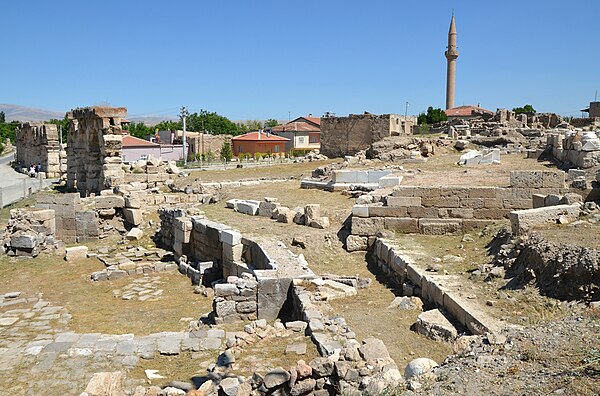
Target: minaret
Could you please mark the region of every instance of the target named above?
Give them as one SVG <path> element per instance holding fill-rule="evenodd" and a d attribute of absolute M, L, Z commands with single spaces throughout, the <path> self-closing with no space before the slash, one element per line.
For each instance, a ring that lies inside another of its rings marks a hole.
<path fill-rule="evenodd" d="M 447 51 L 444 52 L 447 59 L 447 78 L 446 101 L 446 109 L 450 109 L 454 107 L 455 89 L 456 65 L 456 60 L 459 55 L 456 44 L 456 29 L 454 16 L 453 14 L 448 35 L 448 44 Z"/>

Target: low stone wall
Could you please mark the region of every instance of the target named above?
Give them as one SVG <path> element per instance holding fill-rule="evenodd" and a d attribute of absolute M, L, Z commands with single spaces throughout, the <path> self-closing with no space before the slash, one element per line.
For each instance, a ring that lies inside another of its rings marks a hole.
<path fill-rule="evenodd" d="M 303 207 L 297 207 L 293 209 L 283 206 L 274 198 L 265 197 L 263 201 L 232 199 L 227 201 L 227 208 L 231 208 L 235 211 L 249 215 L 267 217 L 283 223 L 293 223 L 320 229 L 329 228 L 330 224 L 329 218 L 321 215 L 320 204 L 308 204 Z"/>
<path fill-rule="evenodd" d="M 379 238 L 374 243 L 372 252 L 377 264 L 394 284 L 402 290 L 402 294 L 406 296 L 415 295 L 421 297 L 424 301 L 440 308 L 473 334 L 477 335 L 489 332 L 496 332 L 500 330 L 501 326 L 499 322 L 491 318 L 476 307 L 476 302 L 467 301 L 460 292 L 463 282 L 461 277 L 452 275 L 433 275 L 415 263 L 408 257 L 399 253 L 397 248 L 389 241 Z"/>
<path fill-rule="evenodd" d="M 221 278 L 227 280 L 231 279 L 251 277 L 258 282 L 255 299 L 257 304 L 257 317 L 271 320 L 277 318 L 286 300 L 292 279 L 299 278 L 311 278 L 315 275 L 309 270 L 303 257 L 295 255 L 279 242 L 270 240 L 256 241 L 242 237 L 241 233 L 229 226 L 211 221 L 202 216 L 188 216 L 180 209 L 164 208 L 159 211 L 161 222 L 159 238 L 165 246 L 172 247 L 177 260 L 180 260 L 180 271 L 183 263 L 187 275 L 198 276 L 190 267 L 198 271 L 203 278 L 207 277 L 213 280 Z M 202 262 L 212 262 L 212 266 L 201 267 Z M 233 310 L 223 308 L 219 312 L 233 312 Z M 236 315 L 225 315 L 233 317 L 227 320 L 233 320 Z M 236 312 L 247 308 L 236 308 Z"/>
<path fill-rule="evenodd" d="M 389 230 L 407 233 L 418 233 L 434 235 L 463 232 L 484 227 L 492 221 L 508 217 L 510 211 L 532 208 L 532 195 L 537 194 L 565 194 L 568 190 L 565 186 L 565 174 L 561 171 L 514 171 L 510 173 L 511 187 L 485 187 L 451 186 L 430 187 L 420 186 L 399 186 L 394 188 L 392 192 L 377 198 L 378 203 L 368 204 L 358 204 L 353 207 L 352 218 L 352 235 L 364 238 L 375 235 L 382 230 Z M 366 238 L 362 244 L 366 244 Z"/>
<path fill-rule="evenodd" d="M 37 197 L 36 207 L 42 209 L 52 209 L 55 213 L 55 232 L 56 238 L 68 243 L 89 241 L 98 239 L 99 235 L 98 223 L 99 224 L 98 216 L 95 210 L 90 210 L 86 209 L 80 197 L 79 193 L 60 193 L 51 194 L 39 194 Z"/>

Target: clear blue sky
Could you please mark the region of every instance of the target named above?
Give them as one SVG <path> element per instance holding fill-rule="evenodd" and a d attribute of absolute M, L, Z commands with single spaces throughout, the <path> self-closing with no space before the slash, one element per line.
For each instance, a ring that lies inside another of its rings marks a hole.
<path fill-rule="evenodd" d="M 130 116 L 177 114 L 180 105 L 187 105 L 191 112 L 204 108 L 235 119 L 285 119 L 310 113 L 321 116 L 326 110 L 341 115 L 364 112 L 404 114 L 406 100 L 410 103 L 409 114 L 416 114 L 430 106 L 444 107 L 446 62 L 444 56 L 451 13 L 454 8 L 458 34 L 458 48 L 456 105 L 481 103 L 485 108 L 514 107 L 530 103 L 539 111 L 550 111 L 572 116 L 594 99 L 595 90 L 600 89 L 600 0 L 480 1 L 368 1 L 249 1 L 124 1 L 37 1 L 5 1 L 0 8 L 0 102 L 61 111 L 100 103 L 128 107 Z"/>

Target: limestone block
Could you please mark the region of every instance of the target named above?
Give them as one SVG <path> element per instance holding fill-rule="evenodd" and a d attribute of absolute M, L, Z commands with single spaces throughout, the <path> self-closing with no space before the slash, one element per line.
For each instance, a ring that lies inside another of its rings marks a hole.
<path fill-rule="evenodd" d="M 140 209 L 142 204 L 140 199 L 138 197 L 132 196 L 128 196 L 126 197 L 125 198 L 125 207 L 129 208 Z"/>
<path fill-rule="evenodd" d="M 510 212 L 509 217 L 513 234 L 517 235 L 521 235 L 527 232 L 528 230 L 537 225 L 541 225 L 550 222 L 555 223 L 559 220 L 566 222 L 571 222 L 576 220 L 580 213 L 580 208 L 579 204 L 574 204 L 572 205 L 561 205 L 544 207 Z"/>
<path fill-rule="evenodd" d="M 276 202 L 268 201 L 267 202 L 265 197 L 265 201 L 261 202 L 260 202 L 259 206 L 258 215 L 271 218 L 275 209 L 280 206 L 280 203 Z"/>
<path fill-rule="evenodd" d="M 122 395 L 124 392 L 122 385 L 122 381 L 124 376 L 122 371 L 117 371 L 115 372 L 102 372 L 94 373 L 90 381 L 86 387 L 84 393 L 90 396 Z"/>
<path fill-rule="evenodd" d="M 55 217 L 55 211 L 52 209 L 45 209 L 43 210 L 36 210 L 30 211 L 28 215 L 31 220 L 42 222 L 50 220 L 53 220 Z"/>
<path fill-rule="evenodd" d="M 419 229 L 422 234 L 429 235 L 442 235 L 456 233 L 462 230 L 462 225 L 461 220 L 447 219 L 419 219 Z"/>
<path fill-rule="evenodd" d="M 141 239 L 143 235 L 143 231 L 140 229 L 136 227 L 134 227 L 127 233 L 126 238 L 129 240 L 139 240 Z"/>
<path fill-rule="evenodd" d="M 320 204 L 309 204 L 305 205 L 304 210 L 305 219 L 306 224 L 310 224 L 310 222 L 320 217 Z"/>
<path fill-rule="evenodd" d="M 352 235 L 369 236 L 373 236 L 384 229 L 384 218 L 362 218 L 352 216 Z"/>
<path fill-rule="evenodd" d="M 354 205 L 352 209 L 352 215 L 356 217 L 360 217 L 367 218 L 369 217 L 369 205 Z"/>
<path fill-rule="evenodd" d="M 126 221 L 130 224 L 134 226 L 138 226 L 139 225 L 143 222 L 143 218 L 142 211 L 141 209 L 125 208 L 124 207 L 123 212 Z"/>
<path fill-rule="evenodd" d="M 392 207 L 414 207 L 421 206 L 421 197 L 408 197 L 388 196 L 387 199 L 387 206 Z"/>
<path fill-rule="evenodd" d="M 30 232 L 21 232 L 23 233 L 12 234 L 10 241 L 10 247 L 18 249 L 33 249 L 37 247 L 39 243 L 38 236 L 37 234 Z"/>
<path fill-rule="evenodd" d="M 73 247 L 66 248 L 65 259 L 67 261 L 71 262 L 81 260 L 87 258 L 88 248 L 87 246 L 75 246 Z"/>
<path fill-rule="evenodd" d="M 402 176 L 383 176 L 385 177 L 381 177 L 378 181 L 379 185 L 380 188 L 384 188 L 398 186 L 402 182 L 403 178 Z"/>
<path fill-rule="evenodd" d="M 346 244 L 346 250 L 349 252 L 358 251 L 362 251 L 367 250 L 368 246 L 367 245 L 367 237 L 363 236 L 354 235 L 350 235 L 347 237 Z"/>
<path fill-rule="evenodd" d="M 223 244 L 223 262 L 241 262 L 242 260 L 243 248 L 243 244 L 233 245 Z"/>
<path fill-rule="evenodd" d="M 369 208 L 369 217 L 408 217 L 408 207 L 396 207 L 386 206 L 370 205 Z"/>
<path fill-rule="evenodd" d="M 277 210 L 277 215 L 278 213 L 277 220 L 278 222 L 287 223 L 292 223 L 296 212 L 295 212 L 290 209 L 286 207 L 279 207 Z"/>
<path fill-rule="evenodd" d="M 104 209 L 119 208 L 123 208 L 125 204 L 125 201 L 123 197 L 115 195 L 102 195 L 100 196 L 95 196 L 94 199 L 96 209 Z"/>
<path fill-rule="evenodd" d="M 236 207 L 236 209 L 238 212 L 254 216 L 258 214 L 260 201 L 243 200 L 245 201 L 238 201 Z"/>
<path fill-rule="evenodd" d="M 314 218 L 308 225 L 313 228 L 322 229 L 329 228 L 330 224 L 329 218 L 327 217 L 317 217 L 319 218 Z"/>
<path fill-rule="evenodd" d="M 384 224 L 386 230 L 396 231 L 404 233 L 419 233 L 418 219 L 405 217 L 386 217 Z"/>
<path fill-rule="evenodd" d="M 240 232 L 236 230 L 223 230 L 220 234 L 219 238 L 221 242 L 230 246 L 235 245 L 241 244 L 242 236 Z"/>

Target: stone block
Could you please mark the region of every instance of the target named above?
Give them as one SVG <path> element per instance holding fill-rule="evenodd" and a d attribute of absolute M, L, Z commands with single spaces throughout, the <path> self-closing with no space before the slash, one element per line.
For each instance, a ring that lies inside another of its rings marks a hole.
<path fill-rule="evenodd" d="M 42 210 L 33 210 L 28 213 L 29 219 L 37 221 L 42 222 L 55 219 L 55 211 L 52 209 L 44 209 Z"/>
<path fill-rule="evenodd" d="M 25 232 L 19 233 L 11 235 L 10 243 L 10 247 L 18 249 L 33 249 L 37 247 L 39 243 L 38 237 L 36 234 L 29 232 Z"/>
<path fill-rule="evenodd" d="M 352 235 L 368 236 L 375 235 L 384 229 L 384 218 L 368 218 L 352 217 Z"/>
<path fill-rule="evenodd" d="M 352 216 L 359 217 L 368 218 L 369 216 L 369 209 L 370 209 L 369 205 L 354 205 L 352 209 Z"/>
<path fill-rule="evenodd" d="M 514 235 L 521 235 L 525 233 L 534 226 L 541 225 L 549 222 L 556 224 L 559 220 L 562 222 L 571 222 L 576 220 L 580 213 L 580 208 L 579 204 L 575 204 L 571 205 L 563 205 L 551 206 L 533 209 L 515 211 L 511 212 L 509 216 L 511 223 L 511 228 Z"/>
<path fill-rule="evenodd" d="M 71 262 L 81 260 L 87 258 L 88 248 L 87 246 L 76 246 L 74 247 L 70 247 L 65 249 L 65 260 Z"/>
<path fill-rule="evenodd" d="M 407 197 L 387 196 L 387 206 L 392 207 L 417 207 L 421 206 L 421 197 Z"/>
<path fill-rule="evenodd" d="M 134 227 L 127 233 L 126 238 L 133 241 L 134 240 L 136 241 L 141 239 L 143 235 L 143 231 L 140 229 L 136 227 Z"/>
<path fill-rule="evenodd" d="M 271 218 L 275 209 L 280 206 L 280 203 L 276 202 L 266 201 L 262 201 L 264 202 L 260 202 L 259 206 L 258 215 Z"/>
<path fill-rule="evenodd" d="M 404 177 L 400 176 L 383 176 L 385 177 L 381 177 L 378 181 L 379 185 L 380 188 L 384 188 L 393 187 L 400 185 Z"/>
<path fill-rule="evenodd" d="M 424 207 L 419 206 L 415 207 L 408 207 L 407 212 L 409 217 L 416 218 L 437 218 L 439 215 L 439 209 L 436 207 L 430 207 L 426 208 Z"/>
<path fill-rule="evenodd" d="M 238 212 L 254 216 L 258 214 L 260 201 L 255 201 L 245 200 L 243 201 L 238 201 L 236 207 L 236 209 Z"/>
<path fill-rule="evenodd" d="M 242 238 L 242 236 L 240 232 L 236 230 L 222 230 L 219 236 L 220 241 L 223 243 L 231 246 L 241 244 Z"/>
<path fill-rule="evenodd" d="M 143 218 L 142 211 L 141 209 L 125 208 L 124 207 L 123 212 L 126 221 L 130 224 L 134 226 L 138 226 L 139 225 L 143 222 Z"/>
<path fill-rule="evenodd" d="M 425 336 L 437 341 L 452 341 L 456 339 L 458 335 L 458 331 L 442 313 L 439 309 L 435 309 L 423 312 L 418 316 L 415 328 L 417 333 L 425 335 Z"/>
<path fill-rule="evenodd" d="M 474 209 L 474 219 L 501 219 L 507 217 L 511 210 L 509 209 Z"/>
<path fill-rule="evenodd" d="M 312 219 L 308 225 L 310 227 L 320 229 L 324 229 L 329 228 L 330 224 L 330 222 L 328 217 L 320 217 Z"/>
<path fill-rule="evenodd" d="M 405 233 L 419 233 L 418 219 L 405 217 L 404 218 L 392 217 L 386 217 L 384 223 L 385 229 Z"/>
<path fill-rule="evenodd" d="M 230 245 L 224 244 L 222 252 L 223 252 L 223 260 L 226 262 L 241 262 L 242 260 L 243 248 L 243 244 L 234 245 Z"/>
<path fill-rule="evenodd" d="M 449 217 L 454 218 L 468 219 L 472 219 L 474 216 L 474 210 L 471 208 L 450 208 L 449 210 L 448 208 L 448 213 Z"/>
<path fill-rule="evenodd" d="M 419 220 L 419 230 L 422 234 L 429 235 L 440 235 L 451 234 L 456 233 L 462 230 L 462 224 L 461 220 L 447 219 L 429 219 L 423 218 Z"/>
<path fill-rule="evenodd" d="M 306 224 L 310 224 L 310 222 L 321 217 L 320 214 L 320 204 L 309 204 L 305 205 L 304 210 L 305 219 Z"/>
<path fill-rule="evenodd" d="M 349 235 L 346 240 L 346 249 L 348 252 L 359 251 L 363 251 L 367 250 L 367 237 L 363 236 L 351 235 Z"/>
<path fill-rule="evenodd" d="M 369 217 L 407 217 L 408 212 L 406 207 L 401 207 L 379 206 L 369 206 Z"/>
<path fill-rule="evenodd" d="M 99 209 L 123 208 L 125 205 L 125 200 L 122 196 L 114 195 L 104 195 L 100 196 L 94 196 L 95 209 Z"/>

